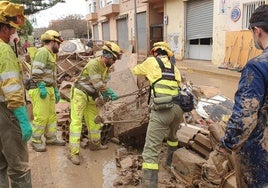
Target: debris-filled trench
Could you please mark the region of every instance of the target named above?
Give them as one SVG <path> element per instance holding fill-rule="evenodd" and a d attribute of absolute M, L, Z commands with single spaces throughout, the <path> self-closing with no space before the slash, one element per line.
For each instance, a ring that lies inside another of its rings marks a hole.
<path fill-rule="evenodd" d="M 184 121 L 177 133 L 179 141 L 179 148 L 174 153 L 172 164 L 173 168 L 169 169 L 165 169 L 162 165 L 159 165 L 159 187 L 198 187 L 202 188 L 219 187 L 235 187 L 234 164 L 233 157 L 220 161 L 220 167 L 216 166 L 213 160 L 215 146 L 224 133 L 225 125 L 231 113 L 233 105 L 233 101 L 222 95 L 217 94 L 213 95 L 213 88 L 203 87 L 199 87 L 190 82 L 185 79 L 183 84 L 185 88 L 191 92 L 195 97 L 195 110 L 184 114 Z M 127 186 L 139 186 L 141 179 L 141 167 L 142 161 L 141 152 L 143 148 L 149 117 L 149 107 L 147 103 L 149 89 L 147 80 L 135 76 L 131 73 L 131 69 L 136 65 L 137 61 L 136 54 L 132 54 L 124 53 L 122 59 L 117 61 L 111 71 L 111 78 L 108 83 L 108 86 L 114 89 L 119 95 L 119 99 L 115 101 L 109 101 L 104 104 L 97 104 L 100 111 L 99 115 L 94 120 L 102 124 L 102 144 L 113 143 L 119 146 L 116 150 L 115 163 L 118 177 L 114 179 L 112 183 L 114 187 Z M 63 43 L 58 57 L 57 64 L 58 71 L 57 78 L 61 96 L 61 100 L 56 106 L 58 122 L 58 129 L 62 137 L 68 144 L 69 138 L 70 112 L 70 89 L 75 79 L 79 74 L 90 58 L 93 58 L 101 54 L 101 45 L 97 45 L 90 49 L 83 44 L 80 40 L 70 40 Z M 83 123 L 80 148 L 87 148 L 88 138 L 88 130 Z M 163 164 L 166 158 L 167 148 L 164 141 L 158 164 Z M 30 74 L 30 64 L 23 60 L 23 67 L 26 76 Z M 28 98 L 27 107 L 31 113 L 31 103 Z"/>

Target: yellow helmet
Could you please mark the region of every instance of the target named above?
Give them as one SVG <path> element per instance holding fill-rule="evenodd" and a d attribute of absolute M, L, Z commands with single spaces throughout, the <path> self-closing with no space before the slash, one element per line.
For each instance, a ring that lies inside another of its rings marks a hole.
<path fill-rule="evenodd" d="M 122 51 L 118 45 L 112 42 L 106 41 L 108 42 L 105 42 L 102 48 L 103 50 L 107 50 L 109 52 L 115 57 L 118 59 L 120 59 L 122 54 Z"/>
<path fill-rule="evenodd" d="M 41 41 L 55 41 L 61 43 L 63 42 L 63 40 L 59 33 L 57 31 L 53 30 L 48 30 L 43 34 L 41 36 Z"/>
<path fill-rule="evenodd" d="M 158 50 L 156 49 L 160 49 L 166 51 L 169 58 L 173 56 L 173 52 L 172 52 L 170 47 L 168 43 L 166 42 L 157 42 L 153 44 L 153 47 L 151 51 L 153 51 L 151 52 Z"/>
<path fill-rule="evenodd" d="M 18 28 L 24 25 L 25 18 L 24 15 L 24 9 L 23 5 L 12 3 L 8 1 L 0 1 L 0 23 L 8 24 L 13 27 L 16 28 Z"/>

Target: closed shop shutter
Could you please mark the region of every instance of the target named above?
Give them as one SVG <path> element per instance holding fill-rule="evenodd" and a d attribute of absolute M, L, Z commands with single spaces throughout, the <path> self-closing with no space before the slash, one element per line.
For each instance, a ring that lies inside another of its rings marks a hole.
<path fill-rule="evenodd" d="M 213 33 L 213 0 L 202 0 L 200 1 L 188 1 L 187 3 L 186 22 L 186 36 L 187 40 L 204 38 L 208 38 L 212 37 Z"/>
<path fill-rule="evenodd" d="M 109 22 L 107 21 L 108 22 L 103 22 L 102 25 L 102 30 L 103 40 L 105 41 L 109 41 L 110 39 L 110 33 Z"/>
<path fill-rule="evenodd" d="M 118 19 L 117 22 L 117 36 L 118 44 L 121 48 L 124 51 L 128 49 L 129 47 L 128 31 L 127 18 L 122 18 L 124 19 Z"/>
<path fill-rule="evenodd" d="M 138 38 L 138 50 L 140 54 L 146 54 L 147 52 L 147 43 L 146 26 L 146 12 L 141 12 L 143 13 L 137 13 L 137 22 Z"/>
<path fill-rule="evenodd" d="M 99 35 L 98 28 L 98 24 L 94 24 L 96 25 L 93 25 L 93 39 L 95 40 L 99 40 Z"/>

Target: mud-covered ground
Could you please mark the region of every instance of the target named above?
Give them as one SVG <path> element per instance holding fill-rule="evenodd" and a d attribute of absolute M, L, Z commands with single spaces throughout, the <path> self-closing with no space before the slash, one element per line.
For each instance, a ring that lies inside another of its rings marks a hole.
<path fill-rule="evenodd" d="M 72 164 L 67 158 L 67 146 L 59 147 L 61 146 L 48 146 L 46 152 L 40 153 L 34 152 L 29 144 L 30 164 L 32 172 L 32 178 L 33 188 L 93 188 L 132 187 L 138 187 L 136 186 L 114 186 L 114 183 L 117 182 L 122 169 L 118 168 L 116 165 L 117 151 L 123 146 L 112 143 L 108 143 L 109 149 L 101 151 L 91 151 L 87 148 L 81 150 L 80 154 L 81 158 L 81 164 L 78 166 Z M 218 89 L 221 93 L 232 100 L 237 87 L 238 78 L 218 76 L 216 75 L 207 75 L 202 73 L 194 72 L 181 71 L 190 80 L 196 85 L 200 85 Z M 166 187 L 175 187 L 182 188 L 186 186 L 179 180 L 175 180 L 160 164 L 159 176 L 159 187 L 163 188 Z M 160 158 L 160 163 L 165 160 L 165 153 L 161 153 Z M 137 151 L 131 154 L 139 155 L 141 151 Z"/>

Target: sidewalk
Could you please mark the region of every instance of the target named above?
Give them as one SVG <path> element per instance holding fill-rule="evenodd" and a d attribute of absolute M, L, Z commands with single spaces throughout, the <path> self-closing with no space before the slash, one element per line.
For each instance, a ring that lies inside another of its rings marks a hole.
<path fill-rule="evenodd" d="M 219 66 L 211 63 L 213 62 L 209 61 L 199 60 L 195 60 L 185 59 L 187 60 L 178 61 L 177 59 L 176 63 L 176 67 L 177 66 L 179 70 L 183 70 L 196 71 L 205 73 L 210 74 L 217 74 L 217 75 L 240 78 L 241 73 L 239 72 L 226 69 L 221 69 L 217 67 Z"/>

